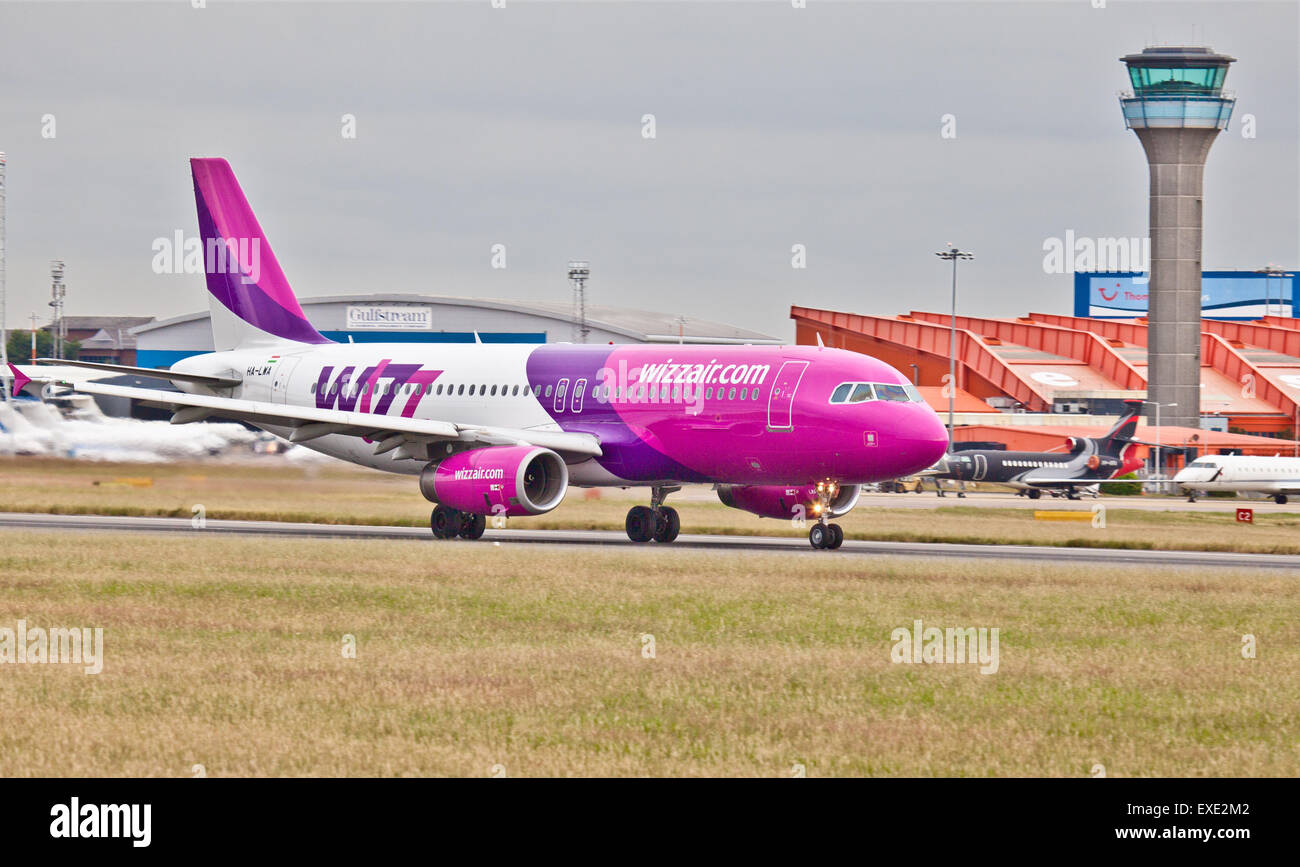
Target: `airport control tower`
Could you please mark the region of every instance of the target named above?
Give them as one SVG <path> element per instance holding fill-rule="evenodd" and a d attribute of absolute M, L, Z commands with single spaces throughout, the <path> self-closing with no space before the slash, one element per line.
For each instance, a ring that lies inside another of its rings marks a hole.
<path fill-rule="evenodd" d="M 1151 252 L 1149 295 L 1148 400 L 1165 405 L 1160 416 L 1161 424 L 1200 427 L 1201 252 L 1204 161 L 1214 140 L 1228 122 L 1236 98 L 1222 90 L 1227 68 L 1236 58 L 1216 54 L 1206 47 L 1154 47 L 1120 58 L 1128 66 L 1133 92 L 1120 98 L 1126 125 L 1135 132 L 1144 147 L 1150 170 L 1150 234 Z M 1155 407 L 1146 406 L 1149 418 L 1155 416 Z"/>

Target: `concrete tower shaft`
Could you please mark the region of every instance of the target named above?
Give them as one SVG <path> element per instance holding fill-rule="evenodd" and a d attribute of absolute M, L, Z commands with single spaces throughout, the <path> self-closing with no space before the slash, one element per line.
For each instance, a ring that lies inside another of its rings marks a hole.
<path fill-rule="evenodd" d="M 1201 331 L 1202 215 L 1204 165 L 1211 145 L 1229 120 L 1235 99 L 1221 90 L 1227 67 L 1234 59 L 1199 47 L 1153 48 L 1125 57 L 1134 91 L 1120 97 L 1125 119 L 1144 147 L 1150 170 L 1149 228 L 1151 248 L 1148 318 L 1150 325 L 1148 400 L 1164 405 L 1160 413 L 1160 423 L 1199 428 L 1201 399 L 1200 335 Z M 1154 420 L 1156 407 L 1147 405 L 1148 416 Z"/>

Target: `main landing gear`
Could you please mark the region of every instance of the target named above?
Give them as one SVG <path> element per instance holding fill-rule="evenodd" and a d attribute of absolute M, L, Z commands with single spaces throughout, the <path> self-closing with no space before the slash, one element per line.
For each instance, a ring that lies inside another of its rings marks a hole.
<path fill-rule="evenodd" d="M 827 522 L 832 502 L 838 491 L 838 485 L 834 482 L 818 482 L 817 487 L 817 500 L 812 509 L 818 521 L 809 529 L 809 542 L 814 549 L 829 550 L 838 549 L 844 542 L 844 532 L 840 525 Z"/>
<path fill-rule="evenodd" d="M 664 501 L 668 495 L 681 490 L 680 486 L 652 486 L 651 506 L 636 506 L 629 510 L 625 522 L 625 530 L 630 540 L 639 544 L 652 540 L 662 543 L 670 543 L 676 539 L 680 530 L 680 517 L 675 509 L 664 505 Z"/>
<path fill-rule="evenodd" d="M 1285 494 L 1278 494 L 1273 497 L 1275 503 L 1281 505 L 1285 505 L 1288 501 L 1288 496 Z"/>
<path fill-rule="evenodd" d="M 476 540 L 483 535 L 486 525 L 486 515 L 469 513 L 438 505 L 432 511 L 430 524 L 434 537 L 440 539 L 464 538 L 470 540 Z"/>

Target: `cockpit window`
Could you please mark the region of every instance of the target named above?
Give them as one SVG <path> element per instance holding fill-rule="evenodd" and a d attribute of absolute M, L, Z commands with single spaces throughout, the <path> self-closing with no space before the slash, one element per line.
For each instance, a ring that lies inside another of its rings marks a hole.
<path fill-rule="evenodd" d="M 872 385 L 865 383 L 860 383 L 855 385 L 852 393 L 847 402 L 850 403 L 859 403 L 872 399 Z"/>
<path fill-rule="evenodd" d="M 923 403 L 924 399 L 918 389 L 909 383 L 905 384 L 879 383 L 841 383 L 833 392 L 829 402 L 833 404 L 854 404 L 876 400 Z"/>
<path fill-rule="evenodd" d="M 902 385 L 882 384 L 878 383 L 874 385 L 877 400 L 910 402 L 911 398 Z"/>
<path fill-rule="evenodd" d="M 1205 460 L 1196 460 L 1189 464 L 1188 463 L 1188 468 L 1215 468 L 1217 465 L 1211 461 Z"/>

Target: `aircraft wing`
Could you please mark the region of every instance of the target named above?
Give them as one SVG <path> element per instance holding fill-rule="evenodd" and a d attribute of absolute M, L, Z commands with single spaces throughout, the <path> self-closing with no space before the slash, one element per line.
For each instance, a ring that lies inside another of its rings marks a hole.
<path fill-rule="evenodd" d="M 214 388 L 230 388 L 241 384 L 240 379 L 206 375 L 174 372 L 169 370 L 139 367 L 106 363 L 44 358 L 37 358 L 35 364 L 82 368 L 113 373 L 135 375 L 169 380 L 175 382 L 190 382 L 208 385 Z"/>
<path fill-rule="evenodd" d="M 598 439 L 590 434 L 551 430 L 516 429 L 301 406 L 88 382 L 65 383 L 81 393 L 128 398 L 173 409 L 172 423 L 197 422 L 214 415 L 246 421 L 255 425 L 292 428 L 289 441 L 299 443 L 330 434 L 364 437 L 375 441 L 375 455 L 398 450 L 393 457 L 419 459 L 419 446 L 440 442 L 464 442 L 488 445 L 527 444 L 552 449 L 562 455 L 580 457 L 600 456 L 602 452 Z"/>

